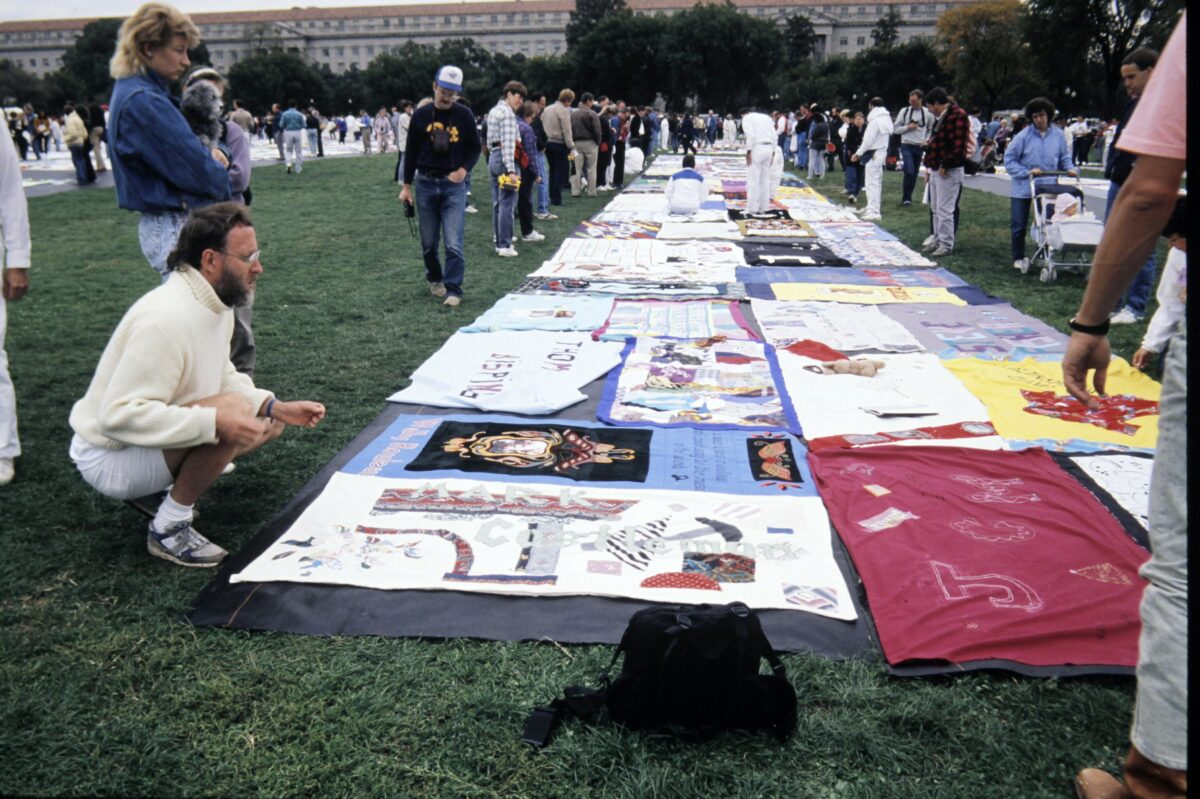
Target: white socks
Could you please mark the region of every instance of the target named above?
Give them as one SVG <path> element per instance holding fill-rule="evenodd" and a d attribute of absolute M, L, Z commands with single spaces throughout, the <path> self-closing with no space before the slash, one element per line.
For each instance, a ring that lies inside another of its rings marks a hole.
<path fill-rule="evenodd" d="M 174 500 L 168 493 L 160 505 L 152 524 L 157 531 L 162 532 L 172 525 L 185 521 L 190 521 L 193 517 L 193 506 L 182 505 Z"/>

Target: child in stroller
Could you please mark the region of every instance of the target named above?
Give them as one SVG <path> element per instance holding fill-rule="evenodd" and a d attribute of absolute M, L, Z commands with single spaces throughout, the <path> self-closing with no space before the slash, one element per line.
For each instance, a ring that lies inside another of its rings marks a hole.
<path fill-rule="evenodd" d="M 1084 195 L 1077 177 L 1073 185 L 1059 180 L 1066 174 L 1061 172 L 1046 172 L 1030 178 L 1033 209 L 1031 216 L 1031 235 L 1038 248 L 1030 264 L 1042 263 L 1039 276 L 1042 283 L 1055 280 L 1060 269 L 1086 275 L 1103 232 L 1103 224 L 1086 210 Z"/>

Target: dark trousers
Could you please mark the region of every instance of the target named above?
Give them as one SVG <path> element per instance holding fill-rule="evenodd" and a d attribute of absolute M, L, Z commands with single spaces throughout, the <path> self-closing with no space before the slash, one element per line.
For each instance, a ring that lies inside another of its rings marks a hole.
<path fill-rule="evenodd" d="M 532 198 L 535 187 L 536 174 L 528 168 L 521 168 L 521 183 L 518 193 L 516 210 L 522 237 L 526 236 L 534 231 L 533 220 L 533 207 Z"/>
<path fill-rule="evenodd" d="M 694 141 L 691 137 L 680 137 L 680 143 L 682 146 L 683 153 L 686 155 L 690 149 L 693 154 L 698 154 L 694 142 Z"/>
<path fill-rule="evenodd" d="M 902 202 L 911 202 L 921 163 L 922 149 L 921 145 L 907 144 L 901 144 L 903 179 Z"/>
<path fill-rule="evenodd" d="M 613 158 L 614 168 L 613 186 L 620 189 L 623 185 L 625 154 L 626 145 L 624 141 L 615 143 Z"/>
<path fill-rule="evenodd" d="M 610 146 L 599 151 L 597 157 L 597 186 L 602 186 L 607 185 L 607 181 L 606 177 L 608 167 L 612 161 L 612 154 Z"/>
<path fill-rule="evenodd" d="M 1029 225 L 1030 210 L 1032 202 L 1031 198 L 1023 198 L 1011 197 L 1010 202 L 1010 225 L 1011 255 L 1013 261 L 1019 260 L 1025 257 L 1026 247 L 1026 232 Z"/>
<path fill-rule="evenodd" d="M 568 151 L 564 143 L 554 142 L 549 142 L 546 151 L 549 175 L 549 192 L 551 205 L 562 206 L 562 189 L 569 177 Z"/>

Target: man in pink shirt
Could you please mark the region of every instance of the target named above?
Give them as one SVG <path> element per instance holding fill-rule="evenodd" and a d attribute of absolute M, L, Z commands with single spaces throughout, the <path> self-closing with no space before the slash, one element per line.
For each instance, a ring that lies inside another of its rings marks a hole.
<path fill-rule="evenodd" d="M 1187 325 L 1181 325 L 1166 364 L 1160 406 L 1159 434 L 1150 492 L 1149 534 L 1153 555 L 1140 572 L 1148 582 L 1142 601 L 1136 706 L 1123 784 L 1099 769 L 1085 769 L 1076 776 L 1076 792 L 1085 799 L 1187 795 L 1188 574 L 1187 569 Z M 1118 147 L 1138 155 L 1137 165 L 1117 196 L 1079 311 L 1069 324 L 1074 331 L 1062 362 L 1065 385 L 1072 395 L 1093 409 L 1100 404 L 1087 391 L 1087 372 L 1094 369 L 1093 387 L 1103 395 L 1111 352 L 1107 336 L 1109 311 L 1137 274 L 1173 211 L 1186 163 L 1187 136 L 1186 11 L 1181 17 Z"/>

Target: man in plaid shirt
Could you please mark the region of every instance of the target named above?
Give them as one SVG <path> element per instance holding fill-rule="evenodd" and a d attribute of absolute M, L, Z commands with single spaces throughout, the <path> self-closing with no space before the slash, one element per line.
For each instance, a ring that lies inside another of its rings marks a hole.
<path fill-rule="evenodd" d="M 515 257 L 518 253 L 512 245 L 514 212 L 518 196 L 516 188 L 502 188 L 499 184 L 500 175 L 506 175 L 511 181 L 519 181 L 520 171 L 515 162 L 515 151 L 519 135 L 515 110 L 522 106 L 527 90 L 523 83 L 511 81 L 504 86 L 502 97 L 488 115 L 486 121 L 488 160 L 493 203 L 493 227 L 497 255 L 504 257 Z"/>
<path fill-rule="evenodd" d="M 932 210 L 935 245 L 931 255 L 938 258 L 953 253 L 955 241 L 954 212 L 962 186 L 970 132 L 968 115 L 956 104 L 950 100 L 945 89 L 938 86 L 925 96 L 926 104 L 936 117 L 923 162 L 929 170 L 930 205 Z"/>

